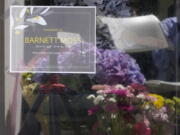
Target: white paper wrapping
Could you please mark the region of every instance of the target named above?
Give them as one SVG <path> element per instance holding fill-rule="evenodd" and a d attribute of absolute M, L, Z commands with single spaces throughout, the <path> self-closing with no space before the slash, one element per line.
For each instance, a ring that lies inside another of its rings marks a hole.
<path fill-rule="evenodd" d="M 157 49 L 166 48 L 169 46 L 166 38 L 160 25 L 160 20 L 159 22 L 158 18 L 153 15 L 149 15 L 145 16 L 136 17 L 124 18 L 116 18 L 104 17 L 100 17 L 103 23 L 107 24 L 108 26 L 113 39 L 116 47 L 121 50 L 123 51 L 130 52 L 139 52 Z"/>

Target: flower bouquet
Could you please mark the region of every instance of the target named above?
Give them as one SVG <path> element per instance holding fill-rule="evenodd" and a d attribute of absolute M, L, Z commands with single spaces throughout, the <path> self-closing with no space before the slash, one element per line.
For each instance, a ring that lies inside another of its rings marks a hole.
<path fill-rule="evenodd" d="M 92 129 L 92 134 L 95 135 L 172 135 L 175 119 L 176 113 L 179 113 L 180 109 L 179 110 L 180 99 L 174 96 L 173 99 L 169 99 L 156 94 L 149 93 L 145 86 L 138 84 L 133 84 L 126 86 L 120 85 L 115 85 L 111 86 L 107 85 L 95 85 L 91 88 L 98 91 L 96 93 L 94 96 L 93 94 L 88 96 L 87 99 L 92 100 L 95 106 L 88 110 L 88 115 L 97 115 L 97 121 L 94 125 Z"/>
<path fill-rule="evenodd" d="M 180 99 L 176 97 L 169 99 L 156 94 L 149 93 L 145 86 L 142 85 L 146 80 L 144 76 L 141 72 L 140 67 L 132 57 L 124 52 L 116 50 L 109 50 L 97 49 L 97 64 L 96 62 L 97 72 L 95 75 L 86 75 L 58 74 L 61 78 L 60 82 L 67 86 L 63 93 L 67 95 L 68 97 L 69 106 L 76 116 L 76 122 L 73 122 L 73 119 L 69 118 L 67 114 L 63 112 L 60 113 L 61 118 L 57 119 L 61 124 L 62 129 L 67 130 L 72 130 L 76 132 L 81 130 L 81 128 L 72 129 L 76 126 L 85 128 L 89 135 L 89 130 L 92 126 L 92 135 L 172 135 L 173 130 L 175 125 L 175 116 L 180 113 Z M 21 81 L 23 92 L 23 96 L 29 107 L 32 105 L 37 96 L 39 91 L 37 89 L 40 84 L 46 84 L 49 77 L 49 74 L 38 74 L 24 73 Z M 37 119 L 41 123 L 42 129 L 45 135 L 47 134 L 49 112 L 48 97 L 42 104 L 38 112 Z M 63 110 L 65 106 L 61 104 L 56 108 Z M 92 90 L 93 89 L 98 91 L 95 92 L 90 89 L 93 84 Z M 96 84 L 107 84 L 105 85 L 94 85 Z M 92 117 L 87 117 L 88 115 Z"/>

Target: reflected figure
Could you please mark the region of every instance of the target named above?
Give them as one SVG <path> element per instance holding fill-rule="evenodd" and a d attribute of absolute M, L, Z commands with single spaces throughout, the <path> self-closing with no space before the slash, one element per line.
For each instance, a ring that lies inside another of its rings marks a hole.
<path fill-rule="evenodd" d="M 180 48 L 178 44 L 177 45 L 177 41 L 179 37 L 179 32 L 177 28 L 178 24 L 177 19 L 176 17 L 171 17 L 166 19 L 161 22 L 162 29 L 163 29 L 165 34 L 170 41 L 171 41 L 172 45 L 171 47 L 175 48 L 172 50 L 165 49 L 157 50 L 156 50 L 152 52 L 153 60 L 155 64 L 156 68 L 157 66 L 158 72 L 157 79 L 165 81 L 175 81 L 176 79 L 176 72 L 174 71 L 178 70 L 176 68 L 180 69 L 178 68 L 180 67 L 175 67 L 178 65 L 176 65 L 180 58 L 177 54 L 180 54 Z"/>

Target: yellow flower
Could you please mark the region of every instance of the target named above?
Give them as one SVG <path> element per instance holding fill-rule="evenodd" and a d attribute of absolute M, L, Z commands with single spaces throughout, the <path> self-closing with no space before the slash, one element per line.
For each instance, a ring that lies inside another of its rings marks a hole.
<path fill-rule="evenodd" d="M 158 100 L 153 103 L 156 108 L 159 109 L 163 107 L 164 106 L 164 102 L 160 100 Z"/>
<path fill-rule="evenodd" d="M 148 95 L 156 99 L 153 101 L 153 105 L 158 109 L 162 108 L 164 105 L 165 100 L 162 96 L 155 94 L 150 94 Z"/>

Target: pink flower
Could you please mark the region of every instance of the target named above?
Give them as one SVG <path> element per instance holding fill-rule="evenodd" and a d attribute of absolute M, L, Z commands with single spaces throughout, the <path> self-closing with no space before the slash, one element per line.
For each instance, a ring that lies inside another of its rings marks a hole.
<path fill-rule="evenodd" d="M 144 118 L 144 123 L 148 128 L 150 125 L 150 123 L 147 117 L 145 115 Z"/>
<path fill-rule="evenodd" d="M 97 112 L 99 109 L 99 107 L 97 106 L 93 107 L 92 108 L 88 110 L 88 115 L 90 116 Z"/>
<path fill-rule="evenodd" d="M 146 128 L 145 135 L 151 135 L 151 128 Z"/>
<path fill-rule="evenodd" d="M 109 90 L 107 94 L 114 94 L 119 96 L 123 96 L 124 97 L 128 95 L 128 91 L 126 90 L 110 90 L 110 92 Z"/>
<path fill-rule="evenodd" d="M 110 94 L 112 90 L 108 89 L 107 89 L 103 91 L 102 94 Z"/>

